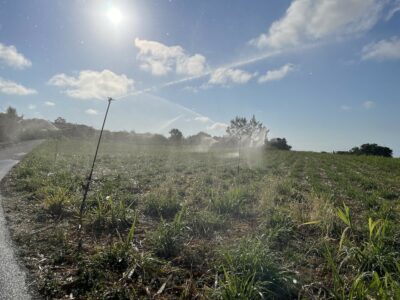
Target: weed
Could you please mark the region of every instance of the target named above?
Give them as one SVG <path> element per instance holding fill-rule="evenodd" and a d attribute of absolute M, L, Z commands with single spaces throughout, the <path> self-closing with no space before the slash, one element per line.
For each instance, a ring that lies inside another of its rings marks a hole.
<path fill-rule="evenodd" d="M 189 213 L 185 218 L 187 221 L 187 225 L 190 229 L 191 233 L 196 236 L 203 237 L 208 237 L 212 236 L 214 232 L 222 229 L 226 227 L 224 220 L 220 218 L 216 213 L 204 210 L 206 211 L 195 212 Z"/>
<path fill-rule="evenodd" d="M 155 217 L 159 217 L 167 219 L 172 219 L 175 215 L 181 208 L 181 206 L 178 200 L 177 195 L 174 194 L 170 188 L 166 194 L 158 193 L 151 193 L 146 196 L 144 200 L 145 207 L 144 212 L 149 215 Z"/>
<path fill-rule="evenodd" d="M 226 279 L 222 285 L 222 295 L 232 295 L 237 292 L 242 291 L 247 293 L 247 295 L 254 295 L 258 294 L 257 298 L 269 297 L 285 299 L 290 298 L 294 291 L 293 280 L 293 273 L 283 267 L 278 261 L 275 255 L 269 248 L 266 240 L 255 238 L 250 239 L 245 239 L 241 241 L 232 249 L 223 250 L 222 255 L 223 263 L 222 268 Z M 241 296 L 236 294 L 236 298 Z"/>
<path fill-rule="evenodd" d="M 326 246 L 326 258 L 328 266 L 331 267 L 334 285 L 332 292 L 333 296 L 343 299 L 347 298 L 352 299 L 369 298 L 394 299 L 400 295 L 400 257 L 398 252 L 387 243 L 386 232 L 387 224 L 386 220 L 378 220 L 368 219 L 368 235 L 364 242 L 360 245 L 354 245 L 355 241 L 351 236 L 347 238 L 347 232 L 351 230 L 353 225 L 349 208 L 345 204 L 343 209 L 338 209 L 338 216 L 347 226 L 343 231 L 336 255 L 330 247 Z M 353 280 L 349 283 L 346 279 L 346 272 L 353 272 L 352 276 Z"/>
<path fill-rule="evenodd" d="M 168 258 L 176 256 L 180 252 L 183 242 L 183 235 L 185 227 L 183 223 L 182 218 L 183 211 L 180 211 L 175 217 L 173 221 L 169 223 L 162 219 L 156 230 L 153 234 L 152 239 L 152 245 L 155 253 L 159 256 L 163 258 Z"/>
<path fill-rule="evenodd" d="M 89 227 L 95 231 L 99 233 L 103 230 L 111 230 L 117 228 L 125 228 L 129 227 L 133 220 L 134 216 L 134 212 L 131 210 L 126 208 L 124 204 L 121 200 L 117 201 L 111 196 L 104 197 L 99 193 L 96 197 L 97 201 L 97 205 L 93 207 L 90 211 L 88 216 L 89 222 Z"/>
<path fill-rule="evenodd" d="M 295 233 L 295 226 L 293 220 L 288 212 L 278 208 L 274 207 L 266 211 L 266 220 L 261 226 L 262 233 L 266 233 L 269 240 L 271 244 L 278 248 L 288 244 L 292 239 Z"/>
<path fill-rule="evenodd" d="M 65 213 L 67 206 L 71 204 L 71 197 L 66 189 L 65 189 L 61 187 L 57 187 L 55 188 L 48 188 L 44 189 L 44 206 L 47 211 L 52 215 L 56 217 L 60 217 Z"/>
<path fill-rule="evenodd" d="M 211 198 L 211 206 L 213 210 L 220 214 L 227 214 L 238 217 L 247 213 L 245 209 L 245 205 L 249 203 L 253 202 L 254 198 L 252 194 L 249 191 L 242 187 L 235 187 L 230 189 L 225 193 L 221 196 L 216 196 Z"/>

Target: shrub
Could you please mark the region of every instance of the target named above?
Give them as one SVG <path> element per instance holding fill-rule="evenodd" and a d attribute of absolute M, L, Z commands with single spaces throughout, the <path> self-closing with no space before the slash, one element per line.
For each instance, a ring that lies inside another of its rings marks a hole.
<path fill-rule="evenodd" d="M 371 144 L 364 144 L 359 147 L 355 147 L 350 150 L 349 152 L 350 154 L 365 155 L 381 156 L 386 157 L 392 157 L 393 153 L 393 150 L 387 147 L 376 145 L 378 144 L 375 143 Z"/>
<path fill-rule="evenodd" d="M 287 142 L 286 138 L 274 138 L 270 140 L 265 143 L 267 149 L 271 149 L 286 150 L 291 150 L 292 146 L 288 145 Z"/>

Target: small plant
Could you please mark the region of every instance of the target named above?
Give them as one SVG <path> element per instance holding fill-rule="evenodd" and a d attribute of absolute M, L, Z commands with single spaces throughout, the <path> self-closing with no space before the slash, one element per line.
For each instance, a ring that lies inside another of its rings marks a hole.
<path fill-rule="evenodd" d="M 223 269 L 224 280 L 221 284 L 222 290 L 219 295 L 221 299 L 228 300 L 233 299 L 237 300 L 258 299 L 263 299 L 263 287 L 262 283 L 255 282 L 255 274 L 246 275 L 242 276 L 234 273 L 230 273 L 224 269 Z"/>
<path fill-rule="evenodd" d="M 222 251 L 222 259 L 223 263 L 222 267 L 224 275 L 224 282 L 222 285 L 222 295 L 233 296 L 232 293 L 243 291 L 254 296 L 258 295 L 254 298 L 264 299 L 267 295 L 272 298 L 276 298 L 285 299 L 290 298 L 294 291 L 294 283 L 293 273 L 281 266 L 274 254 L 268 247 L 268 243 L 264 240 L 256 238 L 241 240 L 234 248 Z M 240 297 L 240 293 L 231 299 L 245 299 Z"/>
<path fill-rule="evenodd" d="M 339 251 L 342 247 L 343 243 L 344 243 L 348 233 L 352 228 L 352 221 L 349 207 L 344 204 L 343 202 L 343 211 L 342 209 L 338 209 L 337 214 L 339 218 L 343 221 L 343 223 L 347 225 L 347 226 L 342 232 L 339 244 Z"/>
<path fill-rule="evenodd" d="M 368 235 L 364 242 L 360 245 L 356 245 L 354 240 L 347 237 L 347 232 L 353 228 L 351 219 L 350 210 L 345 204 L 343 209 L 338 209 L 338 217 L 347 225 L 342 234 L 336 254 L 327 244 L 326 247 L 326 261 L 332 272 L 334 286 L 331 292 L 334 297 L 342 299 L 397 299 L 400 295 L 400 257 L 398 251 L 386 240 L 386 231 L 388 224 L 386 220 L 378 220 L 368 219 Z M 352 272 L 353 278 L 350 282 L 347 280 L 347 272 Z"/>
<path fill-rule="evenodd" d="M 266 221 L 261 225 L 263 232 L 266 232 L 268 239 L 272 246 L 276 246 L 280 248 L 284 245 L 289 243 L 292 239 L 295 233 L 295 225 L 291 217 L 289 212 L 283 211 L 278 208 L 274 207 L 266 211 Z"/>
<path fill-rule="evenodd" d="M 161 221 L 155 232 L 153 233 L 152 240 L 153 249 L 157 255 L 163 258 L 168 258 L 176 256 L 179 252 L 181 248 L 183 241 L 183 234 L 185 228 L 182 219 L 183 209 L 175 217 L 173 221 L 169 223 L 164 221 L 163 218 Z"/>
<path fill-rule="evenodd" d="M 47 211 L 52 215 L 56 217 L 61 217 L 65 212 L 66 208 L 70 203 L 70 196 L 67 190 L 63 188 L 59 187 L 57 187 L 53 189 L 45 189 L 44 196 L 44 206 Z"/>
<path fill-rule="evenodd" d="M 129 227 L 133 220 L 133 212 L 129 209 L 126 208 L 123 201 L 116 201 L 113 197 L 109 196 L 104 198 L 100 193 L 96 198 L 96 204 L 90 211 L 88 216 L 91 228 L 98 232 L 104 229 L 126 228 Z"/>
<path fill-rule="evenodd" d="M 224 228 L 225 226 L 224 221 L 216 214 L 212 212 L 208 211 L 199 211 L 201 212 L 191 213 L 186 217 L 188 225 L 190 229 L 192 234 L 196 236 L 203 237 L 211 236 L 216 231 Z"/>
<path fill-rule="evenodd" d="M 156 193 L 151 193 L 145 197 L 145 205 L 144 212 L 148 215 L 155 217 L 159 217 L 167 219 L 172 219 L 175 215 L 181 208 L 181 206 L 178 200 L 177 195 L 174 194 L 170 188 L 166 194 Z"/>
<path fill-rule="evenodd" d="M 211 206 L 213 210 L 220 214 L 229 214 L 233 216 L 240 216 L 246 213 L 245 209 L 245 205 L 254 200 L 253 196 L 248 191 L 241 187 L 230 188 L 222 197 L 215 196 L 211 198 Z"/>

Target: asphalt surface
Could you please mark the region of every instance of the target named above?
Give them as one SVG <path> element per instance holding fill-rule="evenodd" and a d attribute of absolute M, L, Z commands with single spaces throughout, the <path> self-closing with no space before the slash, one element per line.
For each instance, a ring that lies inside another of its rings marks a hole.
<path fill-rule="evenodd" d="M 0 300 L 18 300 L 31 299 L 25 281 L 25 274 L 18 264 L 6 224 L 3 209 L 1 195 L 0 196 Z M 30 151 L 42 141 L 29 141 L 7 146 L 4 148 L 0 148 L 0 180 L 4 177 L 13 166 L 25 155 Z"/>

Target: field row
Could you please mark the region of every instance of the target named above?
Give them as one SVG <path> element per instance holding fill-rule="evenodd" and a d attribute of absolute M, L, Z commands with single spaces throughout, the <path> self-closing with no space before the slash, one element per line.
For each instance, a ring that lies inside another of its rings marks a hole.
<path fill-rule="evenodd" d="M 272 299 L 309 298 L 390 297 L 400 296 L 399 229 L 400 161 L 396 159 L 256 149 L 241 150 L 231 149 L 208 152 L 197 152 L 190 148 L 166 146 L 162 148 L 139 147 L 128 143 L 113 144 L 105 142 L 102 147 L 84 214 L 82 233 L 78 235 L 79 210 L 82 197 L 82 190 L 94 150 L 91 143 L 77 140 L 47 141 L 20 163 L 4 183 L 11 197 L 5 204 L 12 218 L 15 237 L 21 247 L 26 264 L 33 274 L 40 293 L 51 298 L 63 298 L 66 294 L 81 298 L 133 299 L 155 297 L 161 298 Z M 82 249 L 77 246 L 81 237 Z"/>

